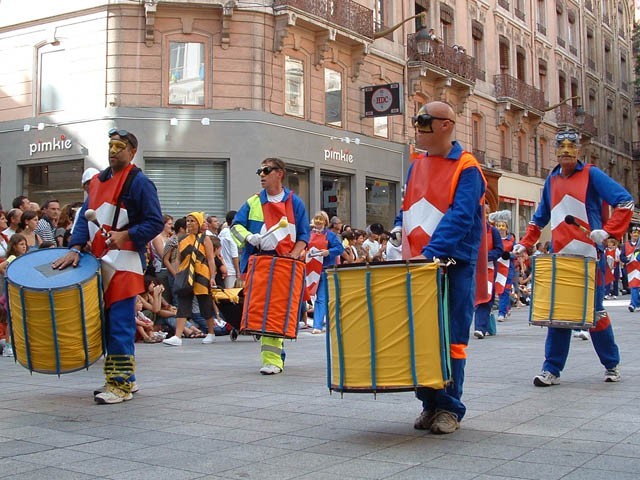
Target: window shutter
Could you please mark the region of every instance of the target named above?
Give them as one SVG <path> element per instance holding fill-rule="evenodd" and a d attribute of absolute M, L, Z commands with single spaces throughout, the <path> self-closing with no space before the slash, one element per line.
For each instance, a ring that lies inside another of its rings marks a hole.
<path fill-rule="evenodd" d="M 144 172 L 156 185 L 163 213 L 179 218 L 193 211 L 202 211 L 209 215 L 215 215 L 223 219 L 227 209 L 226 200 L 227 196 L 226 187 L 226 164 L 224 160 L 194 159 L 145 159 L 145 165 Z"/>

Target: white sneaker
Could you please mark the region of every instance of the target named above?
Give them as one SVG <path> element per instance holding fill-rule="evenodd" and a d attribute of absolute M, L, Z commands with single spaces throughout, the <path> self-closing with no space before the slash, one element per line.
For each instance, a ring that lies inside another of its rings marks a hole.
<path fill-rule="evenodd" d="M 202 341 L 203 344 L 211 344 L 215 342 L 215 334 L 208 333 L 204 339 Z"/>
<path fill-rule="evenodd" d="M 604 380 L 606 382 L 618 382 L 622 379 L 621 378 L 620 372 L 618 367 L 615 367 L 611 369 L 607 369 L 605 373 Z"/>
<path fill-rule="evenodd" d="M 497 320 L 499 322 L 504 322 L 505 320 L 505 316 L 503 315 L 498 315 Z"/>
<path fill-rule="evenodd" d="M 474 332 L 474 336 L 479 339 L 483 339 L 485 335 L 484 334 L 482 331 L 476 330 Z"/>
<path fill-rule="evenodd" d="M 542 371 L 540 374 L 535 376 L 533 380 L 534 385 L 540 387 L 545 387 L 560 384 L 560 378 L 547 371 Z"/>
<path fill-rule="evenodd" d="M 93 394 L 95 396 L 106 391 L 107 389 L 107 384 L 104 384 L 104 385 L 94 390 Z M 132 382 L 131 391 L 132 394 L 138 392 L 140 388 L 136 381 Z"/>
<path fill-rule="evenodd" d="M 587 341 L 585 340 L 589 340 L 590 337 L 588 332 L 583 330 L 577 330 L 579 331 L 574 331 L 573 336 L 574 338 L 578 338 Z"/>
<path fill-rule="evenodd" d="M 278 374 L 282 372 L 281 368 L 277 366 L 268 364 L 264 366 L 259 370 L 261 374 L 266 375 L 271 375 Z"/>
<path fill-rule="evenodd" d="M 174 336 L 171 337 L 167 339 L 164 339 L 162 343 L 169 346 L 182 346 L 182 339 L 181 339 L 174 335 Z"/>
<path fill-rule="evenodd" d="M 132 393 L 122 390 L 110 384 L 108 384 L 105 389 L 105 391 L 94 396 L 94 401 L 99 404 L 112 404 L 121 403 L 125 401 L 131 400 L 133 397 Z"/>

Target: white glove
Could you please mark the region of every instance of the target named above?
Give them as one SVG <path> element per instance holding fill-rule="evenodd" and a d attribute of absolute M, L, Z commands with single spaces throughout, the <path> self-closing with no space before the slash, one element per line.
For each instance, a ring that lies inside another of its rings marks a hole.
<path fill-rule="evenodd" d="M 261 237 L 259 234 L 249 234 L 245 239 L 246 242 L 254 246 L 255 247 L 260 247 Z"/>
<path fill-rule="evenodd" d="M 389 242 L 396 248 L 401 246 L 402 244 L 402 235 L 401 230 L 403 229 L 399 226 L 396 226 L 391 230 L 390 235 Z"/>
<path fill-rule="evenodd" d="M 599 229 L 594 229 L 596 230 L 592 230 L 589 236 L 594 243 L 598 244 L 602 244 L 609 238 L 609 234 L 605 230 Z"/>
<path fill-rule="evenodd" d="M 520 255 L 526 252 L 527 250 L 528 249 L 524 246 L 520 244 L 517 244 L 513 246 L 513 251 L 515 255 Z"/>

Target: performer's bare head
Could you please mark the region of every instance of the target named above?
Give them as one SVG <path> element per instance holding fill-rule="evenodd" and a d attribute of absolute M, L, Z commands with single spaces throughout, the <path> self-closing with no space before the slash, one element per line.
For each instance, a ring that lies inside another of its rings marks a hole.
<path fill-rule="evenodd" d="M 431 155 L 445 155 L 451 148 L 450 144 L 455 124 L 455 113 L 453 109 L 449 104 L 439 101 L 432 101 L 419 108 L 417 115 L 413 119 L 413 123 L 416 130 L 416 146 L 421 149 L 427 150 Z"/>

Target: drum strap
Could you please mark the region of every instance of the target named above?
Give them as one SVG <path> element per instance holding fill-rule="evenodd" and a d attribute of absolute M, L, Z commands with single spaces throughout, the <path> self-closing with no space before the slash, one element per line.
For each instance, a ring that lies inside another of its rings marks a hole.
<path fill-rule="evenodd" d="M 112 225 L 112 229 L 116 229 L 117 223 L 119 216 L 121 208 L 122 201 L 125 195 L 129 193 L 132 183 L 136 175 L 141 171 L 138 167 L 134 166 L 129 172 L 116 202 L 113 221 L 111 225 Z M 122 230 L 126 230 L 127 226 L 124 226 Z"/>

